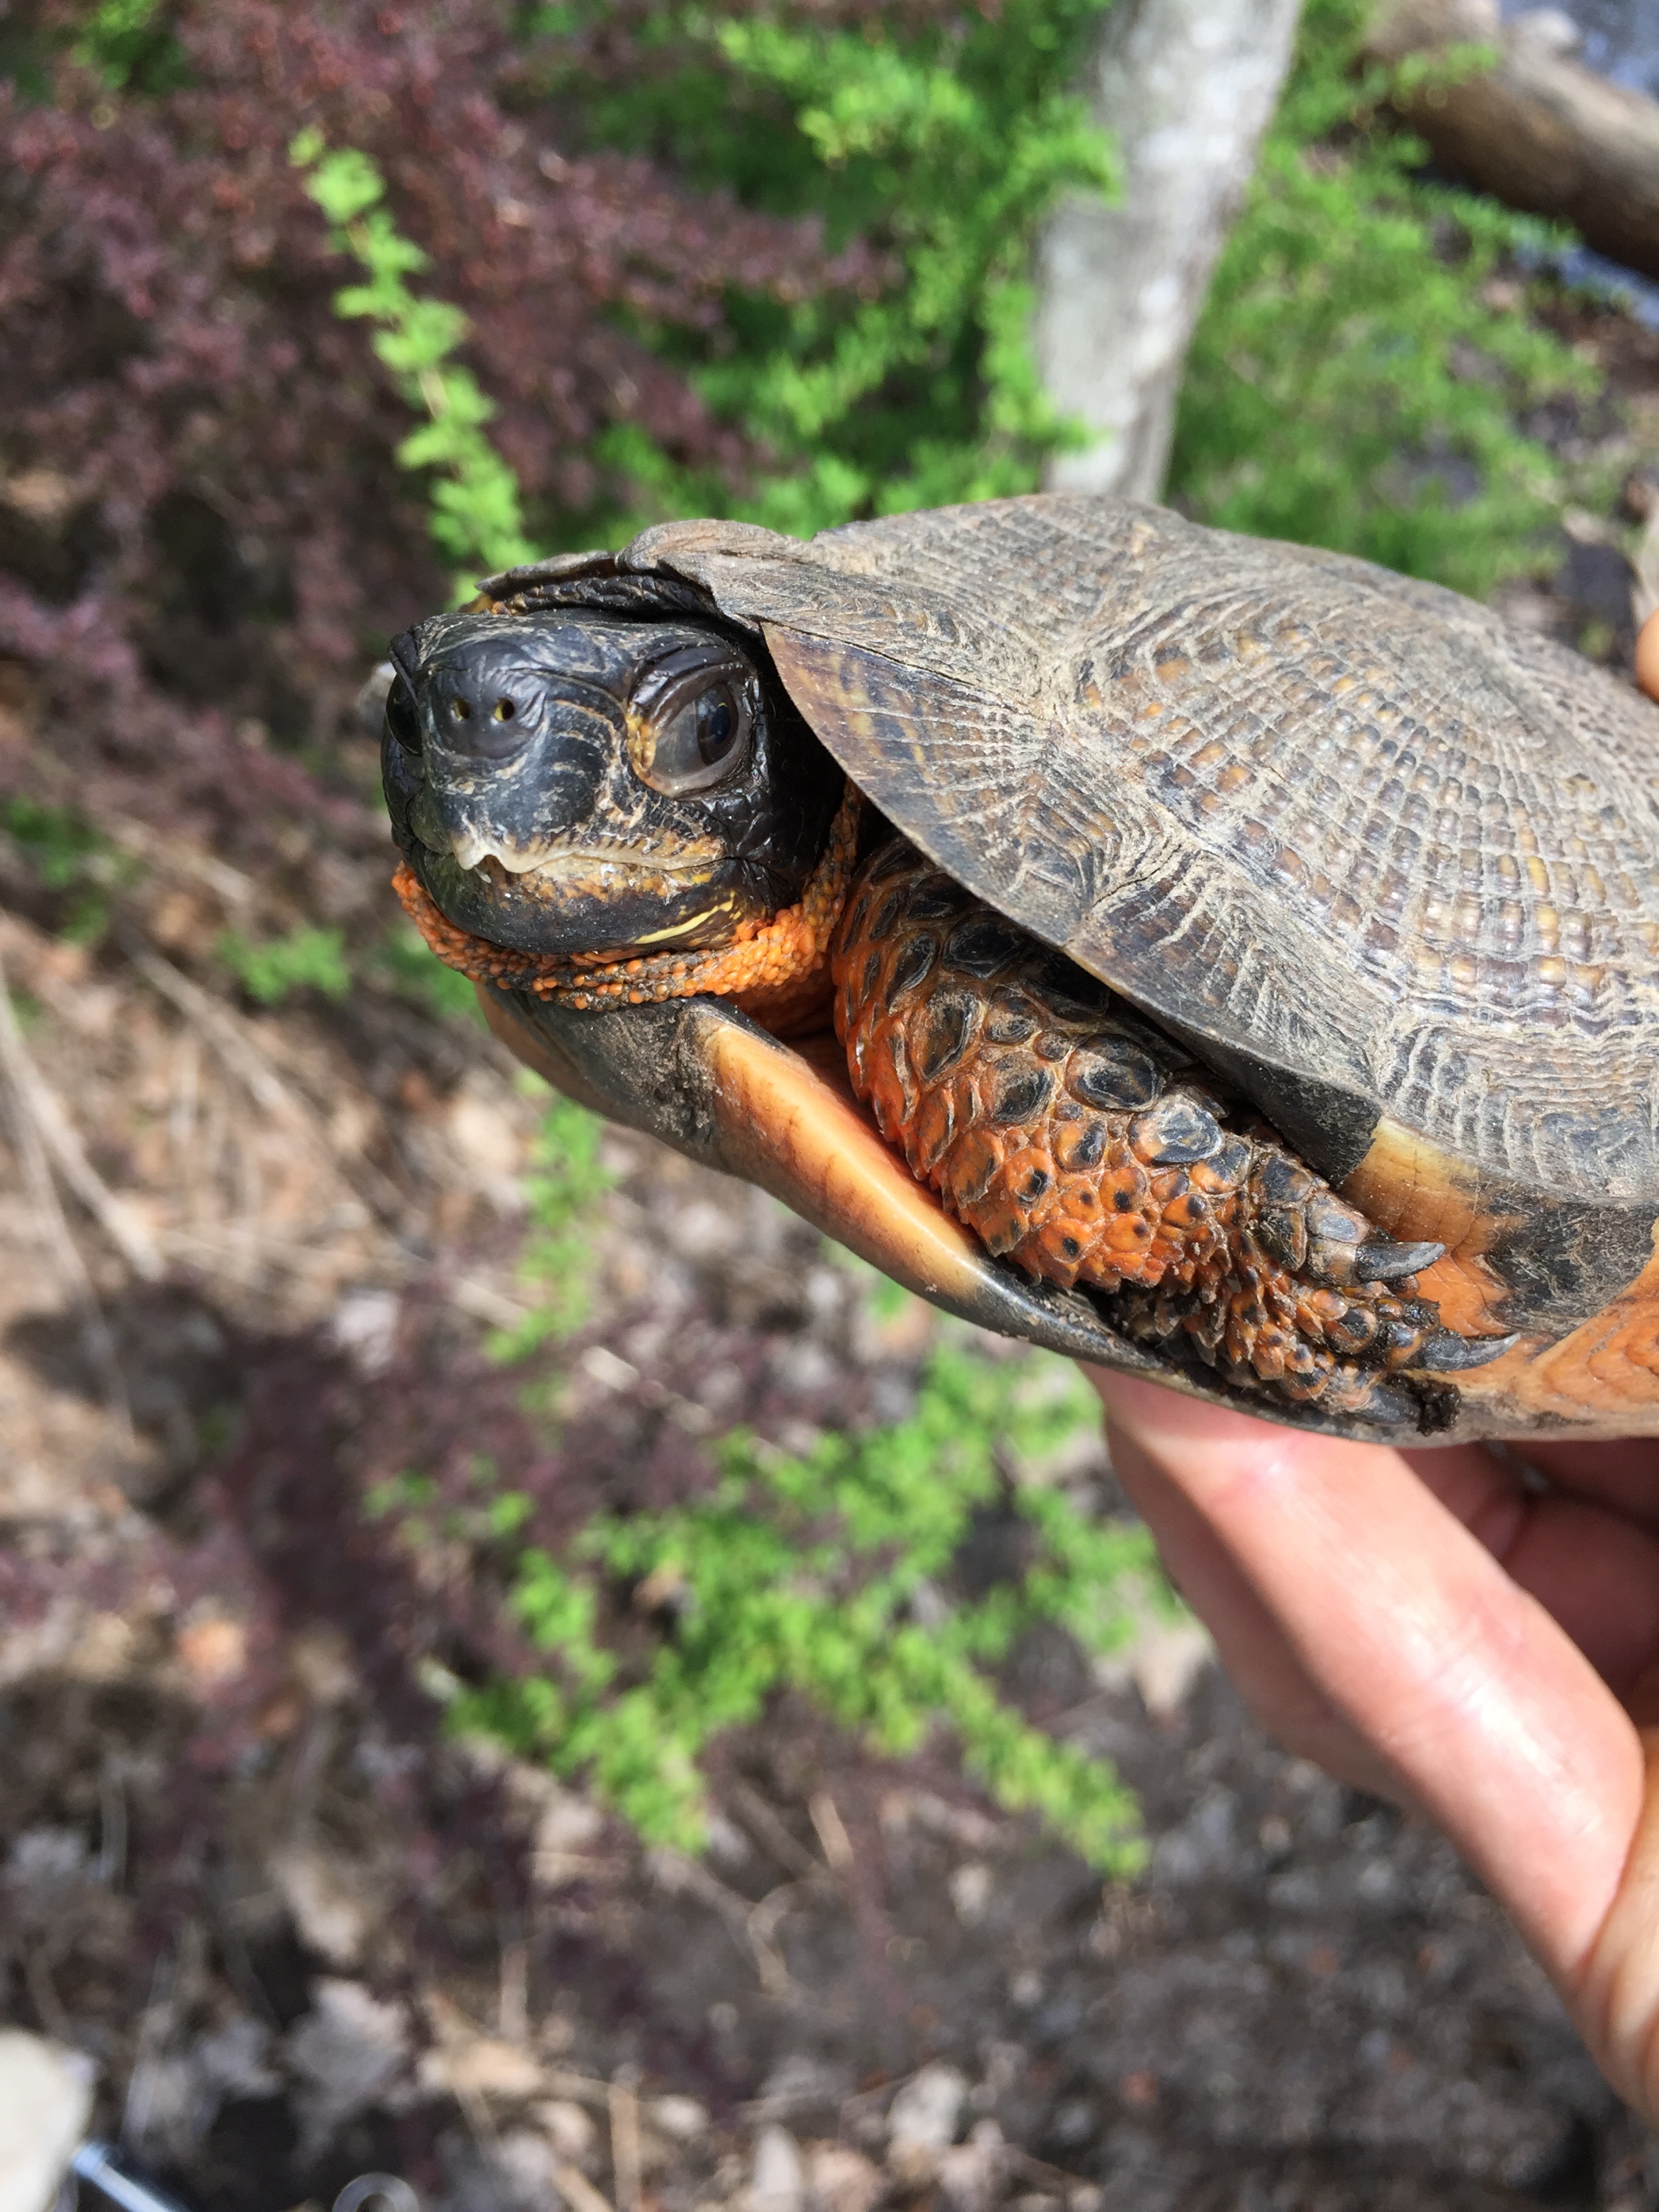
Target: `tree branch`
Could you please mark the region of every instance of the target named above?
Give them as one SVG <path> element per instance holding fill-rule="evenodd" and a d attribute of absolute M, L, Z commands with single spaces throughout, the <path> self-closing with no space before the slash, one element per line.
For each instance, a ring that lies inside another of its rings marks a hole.
<path fill-rule="evenodd" d="M 1553 9 L 1540 9 L 1502 24 L 1496 0 L 1387 0 L 1368 33 L 1368 49 L 1375 58 L 1393 62 L 1472 41 L 1498 49 L 1497 65 L 1448 85 L 1429 86 L 1402 104 L 1401 111 L 1443 165 L 1512 207 L 1571 222 L 1591 247 L 1631 269 L 1659 277 L 1659 101 L 1609 82 L 1572 59 L 1573 27 Z"/>

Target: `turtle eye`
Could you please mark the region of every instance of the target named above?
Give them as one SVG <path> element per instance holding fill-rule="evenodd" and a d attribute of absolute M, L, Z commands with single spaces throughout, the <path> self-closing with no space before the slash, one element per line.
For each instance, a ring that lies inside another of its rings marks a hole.
<path fill-rule="evenodd" d="M 417 754 L 421 749 L 419 719 L 414 699 L 407 683 L 400 674 L 394 678 L 386 695 L 385 708 L 385 725 L 386 732 L 406 750 Z"/>
<path fill-rule="evenodd" d="M 733 653 L 721 647 L 675 658 L 675 664 L 660 665 L 639 686 L 629 717 L 629 759 L 636 775 L 652 788 L 672 797 L 710 789 L 734 773 L 747 757 L 757 714 L 757 694 L 753 671 Z"/>

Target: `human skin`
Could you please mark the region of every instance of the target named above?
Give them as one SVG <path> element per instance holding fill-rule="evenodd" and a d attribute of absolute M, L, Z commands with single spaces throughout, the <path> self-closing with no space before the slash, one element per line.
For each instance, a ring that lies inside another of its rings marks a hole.
<path fill-rule="evenodd" d="M 1477 1444 L 1409 1453 L 1276 1426 L 1101 1370 L 1086 1370 L 1105 1404 L 1113 1466 L 1154 1534 L 1171 1577 L 1213 1634 L 1222 1661 L 1251 1710 L 1278 1741 L 1340 1778 L 1424 1814 L 1445 1832 L 1500 1900 L 1555 1984 L 1598 2064 L 1649 2124 L 1659 2124 L 1659 1441 L 1525 1444 L 1524 1459 Z"/>

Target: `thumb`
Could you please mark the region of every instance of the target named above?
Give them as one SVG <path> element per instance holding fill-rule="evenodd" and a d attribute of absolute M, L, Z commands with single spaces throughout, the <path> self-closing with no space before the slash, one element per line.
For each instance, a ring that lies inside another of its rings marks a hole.
<path fill-rule="evenodd" d="M 1621 2095 L 1651 2121 L 1659 2114 L 1659 1727 L 1646 1727 L 1641 1731 L 1645 1759 L 1645 1801 L 1614 1899 L 1577 1974 L 1571 1978 L 1565 1994 L 1593 2051 Z M 1646 1710 L 1659 1714 L 1659 1669 L 1644 1684 Z"/>
<path fill-rule="evenodd" d="M 1152 1387 L 1126 1387 L 1120 1378 L 1107 1386 L 1115 1424 L 1167 1473 L 1208 1525 L 1319 1691 L 1446 1832 L 1498 1895 L 1559 1987 L 1574 1992 L 1607 1928 L 1644 1802 L 1642 1748 L 1630 1717 L 1575 1644 L 1393 1450 L 1249 1420 Z M 1639 1902 L 1619 1923 L 1626 1941 Z M 1638 2000 L 1620 1997 L 1628 2021 Z"/>

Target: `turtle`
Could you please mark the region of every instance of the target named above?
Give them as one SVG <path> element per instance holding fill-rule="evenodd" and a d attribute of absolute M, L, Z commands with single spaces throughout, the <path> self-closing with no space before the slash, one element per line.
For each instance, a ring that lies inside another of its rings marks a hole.
<path fill-rule="evenodd" d="M 577 1100 L 765 1188 L 915 1291 L 988 1328 L 1272 1419 L 1376 1441 L 1659 1432 L 1659 715 L 1620 678 L 1452 591 L 1337 553 L 1212 530 L 1155 505 L 1099 496 L 1039 494 L 848 524 L 806 540 L 718 519 L 654 526 L 619 550 L 564 555 L 489 578 L 466 609 L 430 616 L 392 641 L 381 757 L 402 898 L 439 956 L 475 980 L 492 1029 Z"/>

